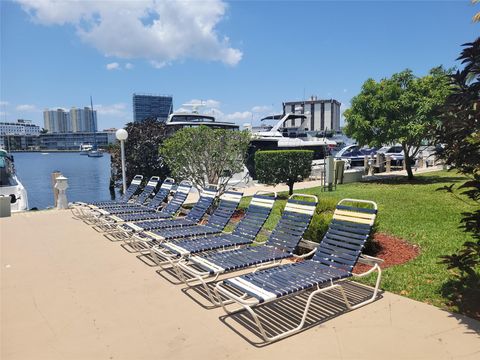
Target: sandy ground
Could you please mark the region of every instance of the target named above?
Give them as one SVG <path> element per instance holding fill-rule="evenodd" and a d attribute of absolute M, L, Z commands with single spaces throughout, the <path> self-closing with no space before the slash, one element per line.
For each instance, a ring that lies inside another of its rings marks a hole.
<path fill-rule="evenodd" d="M 51 211 L 17 214 L 10 218 L 0 219 L 1 265 L 1 359 L 50 359 L 254 359 L 314 358 L 331 359 L 480 359 L 480 322 L 386 292 L 377 302 L 348 313 L 335 299 L 320 299 L 312 317 L 310 329 L 270 345 L 263 344 L 244 316 L 225 317 L 221 308 L 205 309 L 193 299 L 203 300 L 195 291 L 182 292 L 182 286 L 172 284 L 123 248 L 117 243 L 111 242 L 83 223 L 72 219 L 69 211 Z M 280 302 L 275 308 L 265 310 L 275 316 L 293 311 Z"/>

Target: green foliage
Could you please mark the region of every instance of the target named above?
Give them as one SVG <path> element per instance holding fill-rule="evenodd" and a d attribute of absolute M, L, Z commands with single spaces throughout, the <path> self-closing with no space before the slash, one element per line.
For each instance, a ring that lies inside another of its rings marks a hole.
<path fill-rule="evenodd" d="M 313 158 L 313 151 L 307 150 L 275 150 L 271 151 L 257 151 L 255 154 L 255 167 L 257 178 L 261 183 L 275 185 L 281 183 L 286 183 L 289 187 L 289 194 L 293 194 L 293 187 L 294 183 L 309 176 L 311 171 L 311 165 Z"/>
<path fill-rule="evenodd" d="M 160 153 L 163 157 L 177 180 L 190 180 L 198 189 L 203 189 L 209 184 L 218 184 L 220 194 L 224 191 L 228 182 L 234 174 L 242 171 L 250 138 L 250 134 L 246 131 L 236 131 L 210 128 L 202 126 L 194 128 L 185 128 L 177 132 L 165 142 L 160 149 Z"/>
<path fill-rule="evenodd" d="M 450 77 L 454 91 L 448 98 L 437 134 L 437 141 L 443 145 L 443 150 L 440 155 L 448 165 L 470 178 L 456 189 L 462 190 L 462 194 L 470 199 L 472 209 L 462 213 L 461 228 L 466 232 L 471 234 L 476 241 L 466 241 L 462 249 L 450 255 L 442 256 L 442 263 L 447 265 L 447 269 L 458 269 L 457 281 L 449 284 L 452 301 L 465 308 L 465 312 L 473 311 L 468 308 L 469 302 L 477 303 L 477 316 L 480 317 L 480 264 L 480 120 L 480 37 L 472 43 L 467 43 L 459 58 L 464 66 L 463 70 L 457 72 Z M 455 185 L 442 187 L 450 193 L 454 191 Z"/>
<path fill-rule="evenodd" d="M 400 143 L 404 151 L 407 171 L 410 179 L 414 177 L 411 167 L 411 159 L 415 156 L 422 141 L 431 138 L 430 130 L 433 124 L 438 122 L 439 108 L 443 106 L 450 91 L 450 87 L 446 71 L 442 67 L 431 69 L 429 74 L 423 77 L 415 77 L 411 70 L 406 70 L 395 74 L 390 78 L 384 78 L 378 82 L 369 78 L 363 85 L 360 93 L 351 100 L 351 108 L 345 111 L 346 126 L 345 131 L 347 135 L 356 139 L 360 145 L 380 146 L 383 144 Z"/>
<path fill-rule="evenodd" d="M 320 200 L 316 210 L 309 227 L 303 237 L 306 239 L 319 243 L 322 239 L 328 229 L 330 223 L 332 219 L 335 206 L 334 201 L 328 201 Z"/>
<path fill-rule="evenodd" d="M 132 123 L 128 123 L 125 128 L 128 133 L 128 138 L 125 142 L 126 175 L 128 184 L 136 174 L 143 175 L 146 181 L 152 176 L 160 176 L 162 180 L 169 174 L 168 169 L 158 152 L 159 147 L 165 139 L 167 134 L 165 125 L 153 119 L 148 119 L 142 122 Z M 120 146 L 114 146 L 109 149 L 112 156 L 111 164 L 112 168 L 112 177 L 117 183 L 121 181 L 121 165 Z"/>

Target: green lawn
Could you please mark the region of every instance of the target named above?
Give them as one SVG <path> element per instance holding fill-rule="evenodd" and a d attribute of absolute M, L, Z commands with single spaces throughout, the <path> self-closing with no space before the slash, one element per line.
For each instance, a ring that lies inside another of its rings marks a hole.
<path fill-rule="evenodd" d="M 435 191 L 440 187 L 464 180 L 461 176 L 450 172 L 441 171 L 417 176 L 413 184 L 409 184 L 402 181 L 392 181 L 369 183 L 358 183 L 339 185 L 336 191 L 322 193 L 319 188 L 305 189 L 297 192 L 313 194 L 319 196 L 320 202 L 317 212 L 328 222 L 335 203 L 342 198 L 355 198 L 372 200 L 378 203 L 377 231 L 400 237 L 420 247 L 420 255 L 415 259 L 405 264 L 386 269 L 383 274 L 382 287 L 383 289 L 454 311 L 459 311 L 441 295 L 441 286 L 454 276 L 451 272 L 446 270 L 444 265 L 438 264 L 439 256 L 450 254 L 459 249 L 470 236 L 464 233 L 459 227 L 462 212 L 472 210 L 472 206 L 443 191 Z M 264 227 L 265 231 L 273 229 L 285 204 L 285 200 L 278 200 L 272 213 Z M 241 205 L 244 209 L 248 205 L 249 199 L 243 199 Z M 310 230 L 308 236 L 315 233 Z"/>

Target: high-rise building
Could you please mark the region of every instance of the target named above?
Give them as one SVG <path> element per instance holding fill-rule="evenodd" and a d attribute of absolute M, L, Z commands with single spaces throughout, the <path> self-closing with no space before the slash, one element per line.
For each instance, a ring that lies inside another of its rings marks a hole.
<path fill-rule="evenodd" d="M 148 118 L 154 118 L 160 121 L 165 121 L 171 113 L 173 108 L 173 99 L 171 95 L 159 95 L 143 94 L 139 94 L 133 93 L 133 112 L 134 122 L 139 122 L 143 121 Z"/>
<path fill-rule="evenodd" d="M 313 95 L 310 100 L 285 102 L 283 104 L 283 112 L 286 113 L 305 114 L 307 118 L 300 124 L 300 119 L 292 120 L 290 124 L 285 124 L 286 127 L 299 127 L 303 130 L 310 131 L 340 131 L 340 109 L 341 103 L 334 99 L 326 100 L 319 100 Z"/>
<path fill-rule="evenodd" d="M 63 109 L 60 108 L 56 110 L 50 110 L 46 109 L 43 114 L 44 116 L 44 128 L 50 133 L 54 133 L 67 132 L 71 131 L 71 128 L 69 118 L 69 114 Z"/>
<path fill-rule="evenodd" d="M 70 117 L 72 132 L 93 132 L 97 131 L 97 115 L 96 111 L 92 111 L 89 107 L 85 107 L 81 109 L 73 107 L 70 111 Z"/>
<path fill-rule="evenodd" d="M 44 110 L 44 128 L 50 133 L 88 132 L 97 132 L 97 116 L 96 112 L 87 107 L 81 109 L 73 107 L 68 113 L 64 109 L 50 110 Z"/>

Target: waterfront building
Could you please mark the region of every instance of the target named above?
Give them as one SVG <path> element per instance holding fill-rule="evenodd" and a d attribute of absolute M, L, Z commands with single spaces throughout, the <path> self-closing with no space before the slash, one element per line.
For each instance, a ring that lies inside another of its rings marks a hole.
<path fill-rule="evenodd" d="M 41 130 L 39 126 L 33 124 L 31 120 L 19 119 L 15 122 L 0 122 L 0 136 L 7 135 L 20 135 L 37 136 L 40 134 Z"/>
<path fill-rule="evenodd" d="M 166 121 L 168 117 L 171 113 L 173 108 L 173 99 L 171 95 L 161 95 L 143 94 L 139 94 L 133 93 L 133 112 L 134 122 L 139 122 L 143 121 L 148 118 L 155 118 L 160 121 Z"/>
<path fill-rule="evenodd" d="M 287 127 L 295 127 L 307 131 L 314 131 L 318 132 L 322 131 L 340 131 L 340 109 L 341 103 L 334 99 L 324 100 L 319 100 L 313 95 L 310 100 L 300 101 L 291 101 L 283 103 L 283 110 L 284 114 L 289 113 L 306 115 L 306 119 L 293 119 L 287 124 L 284 125 Z"/>
<path fill-rule="evenodd" d="M 51 133 L 41 134 L 39 137 L 39 148 L 43 150 L 79 150 L 81 144 L 92 144 L 96 143 L 98 147 L 102 148 L 116 141 L 115 137 L 108 132 L 99 132 L 95 133 L 91 132 L 72 132 L 68 133 Z"/>
<path fill-rule="evenodd" d="M 119 129 L 115 128 L 108 128 L 103 130 L 104 133 L 107 133 L 108 141 L 109 145 L 110 143 L 114 143 L 117 141 L 116 136 L 116 131 Z"/>
<path fill-rule="evenodd" d="M 11 150 L 16 149 L 25 149 L 30 148 L 35 146 L 36 138 L 40 135 L 41 129 L 38 125 L 33 124 L 31 120 L 19 119 L 15 122 L 0 122 L 0 148 L 3 148 Z"/>
<path fill-rule="evenodd" d="M 70 116 L 71 126 L 72 132 L 93 132 L 97 131 L 97 113 L 94 109 L 93 113 L 89 107 L 84 107 L 83 109 L 72 107 L 69 112 Z"/>

